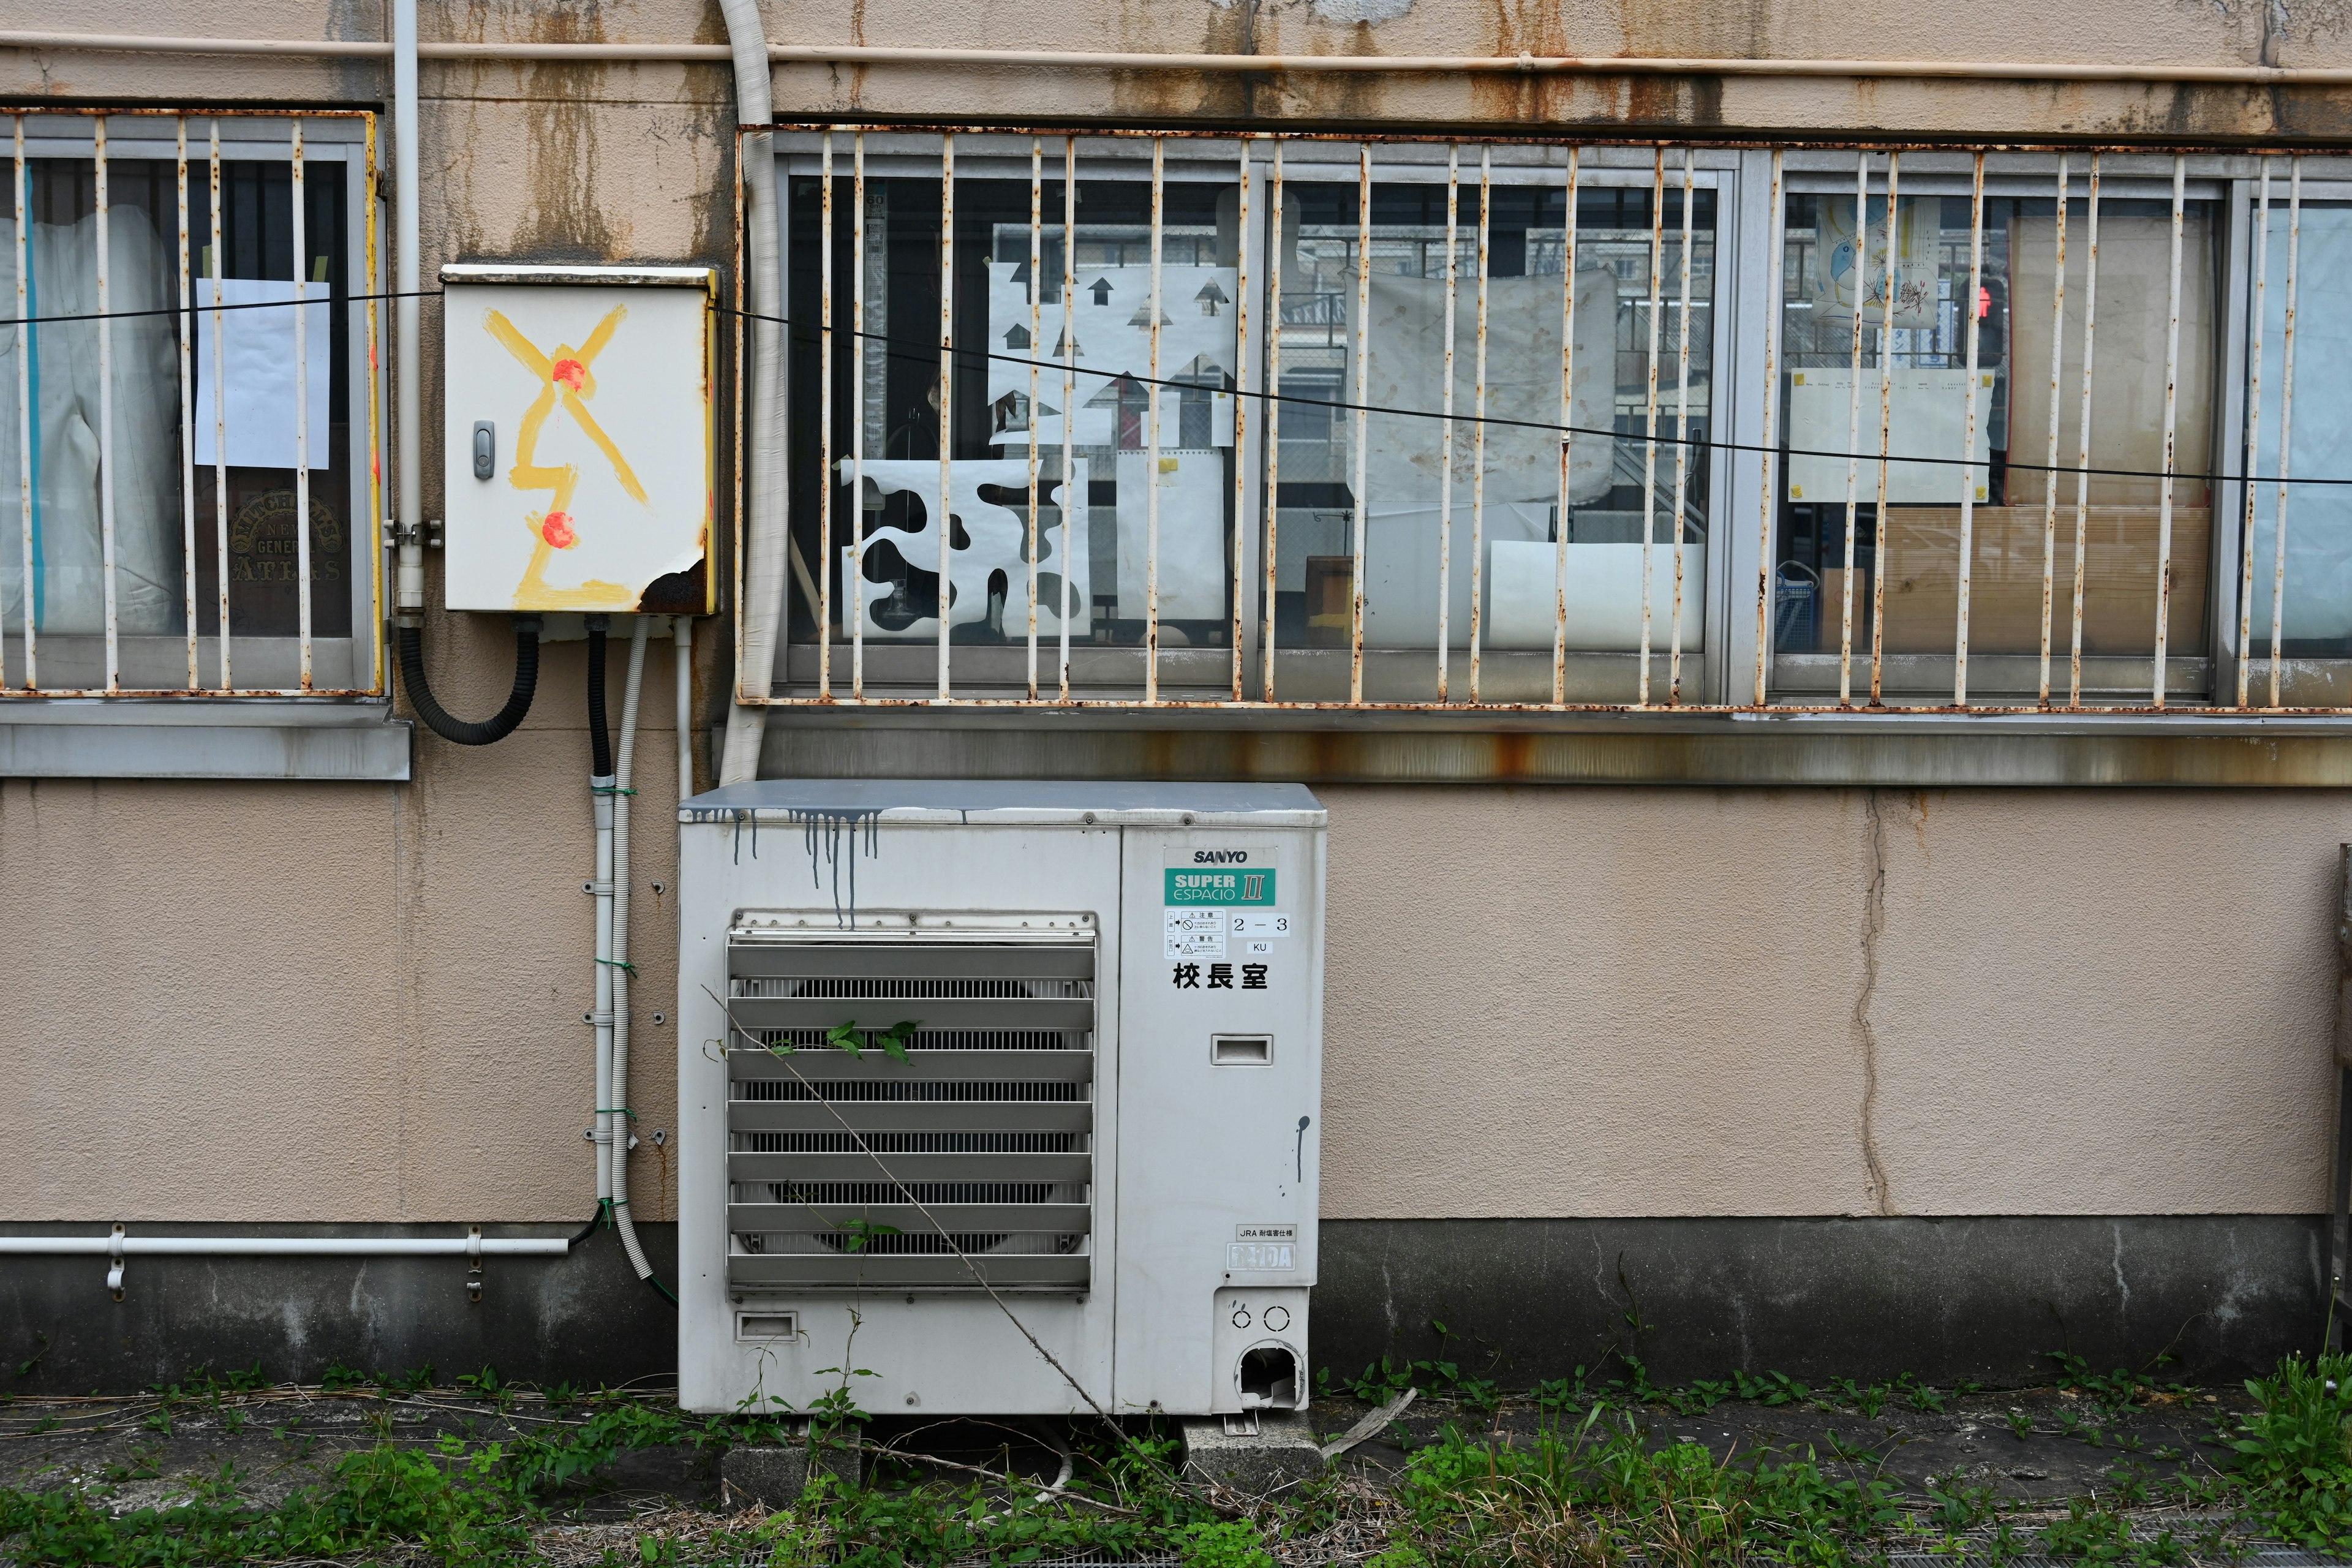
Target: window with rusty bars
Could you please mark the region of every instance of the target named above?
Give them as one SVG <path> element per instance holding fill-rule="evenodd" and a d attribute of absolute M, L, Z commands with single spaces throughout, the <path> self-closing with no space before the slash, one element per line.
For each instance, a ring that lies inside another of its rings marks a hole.
<path fill-rule="evenodd" d="M 23 114 L 0 130 L 8 195 L 0 198 L 0 297 L 11 323 L 0 329 L 0 682 L 11 696 L 112 694 L 291 695 L 381 690 L 373 613 L 376 571 L 369 307 L 368 215 L 370 120 L 363 114 L 90 112 Z"/>
<path fill-rule="evenodd" d="M 2342 398 L 2312 359 L 2352 329 L 2339 263 L 2352 168 L 2333 158 L 2120 148 L 1706 147 L 1140 133 L 1040 136 L 833 128 L 783 138 L 794 583 L 780 700 L 1300 704 L 1419 709 L 2216 710 L 2341 706 L 2352 694 L 2352 471 L 2336 461 Z"/>

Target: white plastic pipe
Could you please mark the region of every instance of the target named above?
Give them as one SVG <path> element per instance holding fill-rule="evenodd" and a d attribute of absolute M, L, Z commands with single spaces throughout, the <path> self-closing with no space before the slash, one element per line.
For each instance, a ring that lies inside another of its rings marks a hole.
<path fill-rule="evenodd" d="M 566 1237 L 477 1238 L 455 1237 L 0 1237 L 0 1256 L 289 1256 L 320 1257 L 411 1256 L 562 1256 L 571 1245 Z"/>
<path fill-rule="evenodd" d="M 731 706 L 716 782 L 723 784 L 756 779 L 783 607 L 788 548 L 782 384 L 782 295 L 772 140 L 764 131 L 741 136 L 740 176 L 748 191 L 746 260 L 753 320 L 748 323 L 752 345 L 745 403 L 748 503 L 743 548 L 739 688 Z M 720 0 L 735 71 L 739 125 L 766 127 L 773 119 L 769 55 L 757 0 Z"/>
<path fill-rule="evenodd" d="M 631 1026 L 630 894 L 633 871 L 630 839 L 633 763 L 649 622 L 643 614 L 634 618 L 618 738 L 612 804 L 613 886 L 610 964 L 603 966 L 613 988 L 609 1092 L 615 1098 L 600 1102 L 613 1108 L 608 1123 L 612 1140 L 608 1152 L 613 1216 L 630 1262 L 640 1279 L 653 1273 L 635 1233 L 628 1198 L 628 1152 L 635 1141 L 631 1127 L 628 1068 Z"/>
<path fill-rule="evenodd" d="M 2352 85 L 2352 67 L 2281 67 L 2252 65 L 1908 59 L 1510 55 L 1495 56 L 1272 55 L 802 44 L 767 45 L 765 56 L 775 63 L 902 65 L 1281 74 L 1309 73 L 1676 75 L 1814 79 L 1921 79 L 2089 82 L 2165 82 L 2305 86 Z M 0 29 L 0 47 L 34 50 L 378 58 L 394 56 L 398 45 L 374 41 L 168 37 Z M 506 42 L 451 40 L 422 44 L 418 55 L 432 59 L 637 63 L 649 61 L 735 63 L 740 75 L 743 51 L 736 44 Z M 722 0 L 733 39 L 735 0 Z"/>
<path fill-rule="evenodd" d="M 416 0 L 394 0 L 394 291 L 396 408 L 396 538 L 394 613 L 414 616 L 425 607 L 424 583 L 420 289 L 419 110 Z"/>

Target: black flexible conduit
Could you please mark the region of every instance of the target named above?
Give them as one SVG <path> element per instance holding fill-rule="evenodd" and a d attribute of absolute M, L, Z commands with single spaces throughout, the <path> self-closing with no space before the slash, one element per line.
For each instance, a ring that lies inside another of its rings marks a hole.
<path fill-rule="evenodd" d="M 608 784 L 614 775 L 614 763 L 606 714 L 606 644 L 608 618 L 601 614 L 585 616 L 587 637 L 587 706 L 592 745 L 593 779 Z"/>
<path fill-rule="evenodd" d="M 505 738 L 518 727 L 532 705 L 539 666 L 539 639 L 542 619 L 534 614 L 515 616 L 516 660 L 512 689 L 502 710 L 486 721 L 469 721 L 457 718 L 444 710 L 432 694 L 424 670 L 420 626 L 404 624 L 395 629 L 401 678 L 413 709 L 436 733 L 457 744 L 486 745 Z"/>

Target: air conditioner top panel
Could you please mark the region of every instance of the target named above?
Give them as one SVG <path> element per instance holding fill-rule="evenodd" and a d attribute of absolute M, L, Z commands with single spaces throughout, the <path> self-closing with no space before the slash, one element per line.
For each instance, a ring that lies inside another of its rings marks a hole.
<path fill-rule="evenodd" d="M 1323 805 L 1303 785 L 1250 784 L 821 779 L 766 780 L 713 789 L 679 804 L 680 823 L 735 823 L 747 819 L 796 823 L 809 821 L 1047 825 L 1247 827 L 1322 827 L 1328 819 Z"/>

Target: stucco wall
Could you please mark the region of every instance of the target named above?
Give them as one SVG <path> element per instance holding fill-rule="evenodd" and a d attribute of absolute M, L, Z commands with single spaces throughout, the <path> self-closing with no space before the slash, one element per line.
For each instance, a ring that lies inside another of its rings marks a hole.
<path fill-rule="evenodd" d="M 2352 802 L 2332 794 L 1446 789 L 1332 787 L 1324 1189 L 1327 1213 L 1340 1216 L 2312 1212 L 2325 1205 L 2337 843 L 2352 834 Z"/>
<path fill-rule="evenodd" d="M 1900 1214 L 2308 1213 L 2324 1204 L 2336 844 L 2352 835 L 2352 802 L 2320 794 L 1768 791 L 1373 787 L 1332 788 L 1325 1205 L 1340 1217 Z M 577 734 L 545 724 L 488 753 L 427 750 L 415 787 L 23 784 L 0 789 L 0 942 L 12 975 L 0 1042 L 16 1106 L 15 1219 L 554 1220 L 587 1211 L 589 906 Z M 673 1038 L 644 1021 L 673 999 L 671 906 L 645 900 L 638 913 L 640 1130 L 674 1125 Z M 639 885 L 670 876 L 668 739 L 652 702 L 640 784 Z M 658 1208 L 664 1167 L 647 1147 L 634 1166 L 645 1208 Z"/>
<path fill-rule="evenodd" d="M 2352 834 L 2352 804 L 2312 794 L 1960 794 L 1383 787 L 1333 789 L 1328 1201 L 1335 1215 L 2309 1212 L 2322 1203 L 2334 845 Z M 4 1219 L 557 1220 L 587 1213 L 591 900 L 579 649 L 551 651 L 533 721 L 501 746 L 464 752 L 420 732 L 412 786 L 0 784 L 0 1072 L 14 1112 Z M 2352 64 L 2344 5 L 2028 4 L 1472 5 L 1469 0 L 1018 0 L 987 8 L 832 0 L 770 7 L 777 40 L 1277 52 L 1679 54 Z M 2352 125 L 2346 91 L 1973 83 L 1290 79 L 794 67 L 777 72 L 780 112 L 1261 117 L 1328 123 L 1850 128 L 1991 133 L 2335 134 Z M 458 258 L 731 260 L 730 91 L 720 68 L 426 65 L 425 269 Z M 66 101 L 373 103 L 390 90 L 380 64 L 0 51 L 0 92 Z M 640 1129 L 673 1124 L 668 1033 L 644 1022 L 672 1001 L 670 910 L 641 891 L 672 863 L 668 650 L 652 656 L 639 775 Z M 374 5 L 64 0 L 7 25 L 211 36 L 381 37 Z M 425 8 L 427 37 L 718 40 L 713 5 L 511 3 Z M 427 631 L 437 687 L 460 712 L 495 707 L 509 657 L 499 626 L 435 616 Z M 427 312 L 427 507 L 438 510 L 437 322 Z M 661 1160 L 635 1163 L 640 1214 L 665 1213 Z M 706 694 L 724 634 L 704 638 Z"/>

